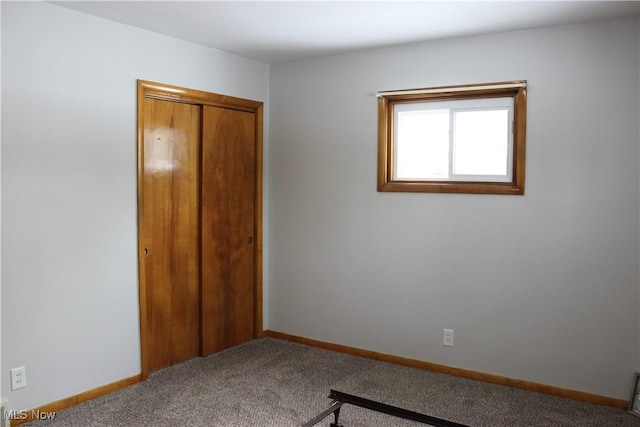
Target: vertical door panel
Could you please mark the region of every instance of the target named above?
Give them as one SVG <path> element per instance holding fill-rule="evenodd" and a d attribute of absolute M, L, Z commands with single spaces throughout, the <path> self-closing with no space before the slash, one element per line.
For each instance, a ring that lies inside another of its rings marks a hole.
<path fill-rule="evenodd" d="M 255 308 L 254 294 L 255 160 L 255 117 L 253 113 L 208 106 L 203 106 L 201 199 L 202 213 L 201 259 L 202 315 L 202 351 L 204 355 L 253 339 Z"/>
<path fill-rule="evenodd" d="M 197 356 L 200 352 L 199 217 L 199 176 L 200 106 L 145 98 L 144 103 L 143 208 L 141 227 L 142 245 L 145 249 L 144 268 L 148 349 L 147 354 L 149 372 Z"/>

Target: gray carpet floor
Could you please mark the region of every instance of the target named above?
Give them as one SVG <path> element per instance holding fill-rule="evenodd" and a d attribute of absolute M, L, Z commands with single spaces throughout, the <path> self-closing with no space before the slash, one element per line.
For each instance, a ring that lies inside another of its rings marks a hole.
<path fill-rule="evenodd" d="M 554 426 L 640 426 L 640 419 L 622 410 L 545 395 L 352 356 L 269 338 L 257 340 L 202 358 L 197 358 L 153 373 L 147 380 L 59 412 L 53 421 L 36 421 L 26 424 L 30 427 L 107 426 L 191 426 L 195 427 L 206 426 L 300 426 L 330 405 L 327 395 L 333 389 L 475 427 Z M 418 426 L 424 424 L 403 420 L 345 404 L 340 415 L 340 422 L 346 427 Z M 317 425 L 328 427 L 331 417 Z"/>

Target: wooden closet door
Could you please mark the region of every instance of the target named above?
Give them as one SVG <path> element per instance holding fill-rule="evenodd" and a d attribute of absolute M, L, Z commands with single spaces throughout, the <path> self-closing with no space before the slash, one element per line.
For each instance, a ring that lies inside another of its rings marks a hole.
<path fill-rule="evenodd" d="M 145 98 L 144 103 L 144 117 L 143 192 L 141 245 L 144 249 L 143 275 L 146 304 L 146 324 L 147 328 L 146 347 L 148 367 L 149 372 L 192 358 L 200 354 L 199 217 L 199 174 L 200 106 Z"/>
<path fill-rule="evenodd" d="M 253 113 L 204 105 L 203 110 L 201 197 L 202 215 L 201 267 L 202 307 L 202 353 L 205 355 L 254 339 L 255 295 L 254 289 L 255 273 L 254 243 L 255 211 L 255 143 L 256 121 Z"/>

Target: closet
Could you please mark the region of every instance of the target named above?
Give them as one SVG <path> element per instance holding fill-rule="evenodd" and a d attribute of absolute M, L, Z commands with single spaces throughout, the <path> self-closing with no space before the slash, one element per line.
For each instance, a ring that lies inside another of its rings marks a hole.
<path fill-rule="evenodd" d="M 138 84 L 138 235 L 142 377 L 156 370 L 201 355 L 206 355 L 245 342 L 262 334 L 262 102 L 248 100 L 140 80 Z"/>

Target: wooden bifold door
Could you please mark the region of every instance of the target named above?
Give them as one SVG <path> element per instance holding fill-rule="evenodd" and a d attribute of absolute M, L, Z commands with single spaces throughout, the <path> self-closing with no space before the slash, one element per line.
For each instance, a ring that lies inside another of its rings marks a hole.
<path fill-rule="evenodd" d="M 150 82 L 138 81 L 138 239 L 142 375 L 199 355 L 206 355 L 245 342 L 262 334 L 262 287 L 261 283 L 262 231 L 261 217 L 262 195 L 262 103 Z"/>

